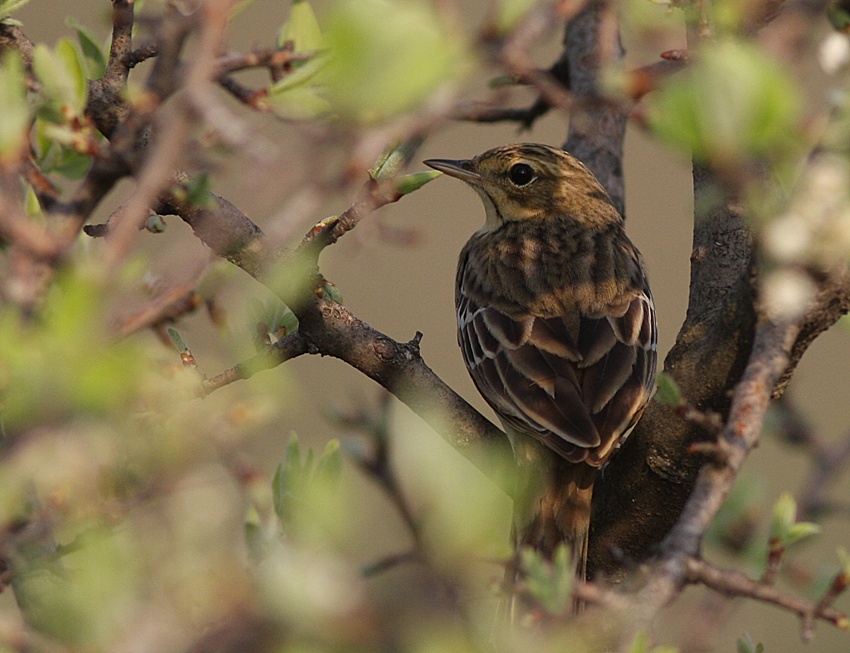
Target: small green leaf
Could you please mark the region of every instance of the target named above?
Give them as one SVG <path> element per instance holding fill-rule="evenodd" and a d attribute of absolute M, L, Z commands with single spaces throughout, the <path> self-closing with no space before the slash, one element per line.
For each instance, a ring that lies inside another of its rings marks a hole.
<path fill-rule="evenodd" d="M 317 75 L 327 63 L 327 58 L 317 54 L 305 62 L 299 67 L 276 82 L 269 87 L 269 93 L 270 97 L 282 94 L 294 88 L 298 88 L 307 86 L 314 81 Z"/>
<path fill-rule="evenodd" d="M 561 544 L 556 550 L 551 561 L 546 559 L 541 553 L 530 548 L 524 548 L 520 553 L 520 567 L 524 573 L 526 586 L 529 593 L 539 605 L 551 614 L 560 614 L 564 612 L 570 599 L 575 575 L 570 557 L 570 551 L 567 545 Z"/>
<path fill-rule="evenodd" d="M 178 353 L 184 353 L 188 351 L 188 347 L 180 334 L 176 329 L 169 327 L 167 330 L 168 334 Z"/>
<path fill-rule="evenodd" d="M 764 647 L 762 643 L 755 644 L 748 633 L 744 633 L 742 637 L 737 640 L 737 653 L 763 653 Z"/>
<path fill-rule="evenodd" d="M 296 52 L 319 50 L 322 46 L 322 35 L 317 19 L 310 3 L 306 0 L 293 0 L 288 19 L 279 32 L 277 46 L 281 47 L 288 42 L 292 42 Z"/>
<path fill-rule="evenodd" d="M 298 330 L 298 319 L 290 309 L 278 299 L 272 297 L 265 301 L 254 300 L 250 311 L 252 330 L 257 333 L 257 326 L 263 327 L 268 335 L 278 340 Z"/>
<path fill-rule="evenodd" d="M 394 183 L 394 190 L 400 195 L 405 195 L 415 191 L 442 174 L 440 171 L 425 171 L 404 175 L 396 179 Z"/>
<path fill-rule="evenodd" d="M 770 535 L 771 539 L 776 539 L 784 544 L 795 522 L 797 509 L 796 502 L 791 494 L 784 491 L 774 505 Z"/>
<path fill-rule="evenodd" d="M 0 0 L 0 19 L 5 18 L 15 11 L 26 5 L 31 0 Z"/>
<path fill-rule="evenodd" d="M 192 177 L 184 186 L 187 194 L 187 199 L 192 205 L 202 208 L 211 208 L 215 205 L 215 201 L 210 194 L 210 187 L 211 181 L 209 173 L 205 172 L 200 172 Z"/>
<path fill-rule="evenodd" d="M 61 61 L 70 76 L 70 94 L 68 98 L 68 104 L 76 110 L 77 115 L 81 115 L 87 99 L 88 81 L 86 77 L 86 67 L 79 47 L 70 38 L 62 38 L 57 42 L 55 50 L 57 59 Z"/>
<path fill-rule="evenodd" d="M 282 524 L 287 525 L 292 518 L 292 504 L 298 487 L 303 484 L 304 469 L 301 462 L 301 449 L 298 435 L 292 433 L 283 460 L 277 466 L 272 481 L 272 491 L 273 505 L 275 512 Z"/>
<path fill-rule="evenodd" d="M 261 559 L 265 549 L 265 543 L 263 538 L 262 523 L 255 506 L 249 505 L 245 516 L 244 525 L 245 537 L 247 546 L 252 559 L 257 560 Z"/>
<path fill-rule="evenodd" d="M 60 39 L 54 51 L 43 44 L 37 44 L 33 51 L 33 70 L 43 86 L 43 93 L 47 102 L 43 108 L 47 110 L 46 117 L 55 122 L 61 123 L 66 121 L 68 112 L 77 116 L 81 115 L 86 102 L 87 84 L 82 57 L 75 43 L 68 39 Z"/>
<path fill-rule="evenodd" d="M 399 175 L 410 162 L 418 151 L 424 141 L 424 137 L 418 136 L 400 142 L 386 150 L 378 160 L 372 170 L 369 171 L 373 179 L 380 181 L 386 179 L 393 178 Z"/>
<path fill-rule="evenodd" d="M 336 439 L 329 442 L 318 461 L 314 462 L 313 450 L 307 450 L 302 461 L 300 440 L 292 433 L 283 461 L 276 468 L 272 481 L 272 497 L 274 510 L 285 530 L 295 527 L 307 525 L 317 519 L 317 515 L 311 514 L 311 506 L 332 500 L 340 475 L 342 462 L 339 443 Z"/>
<path fill-rule="evenodd" d="M 326 446 L 323 452 L 317 462 L 314 476 L 319 482 L 331 484 L 336 484 L 340 477 L 342 469 L 342 455 L 339 440 L 333 438 Z"/>
<path fill-rule="evenodd" d="M 821 529 L 819 525 L 808 522 L 798 522 L 792 526 L 787 535 L 784 543 L 786 547 L 788 547 L 802 540 L 819 533 Z"/>
<path fill-rule="evenodd" d="M 293 87 L 277 91 L 273 86 L 268 96 L 268 100 L 272 110 L 277 116 L 285 120 L 301 121 L 325 117 L 330 115 L 332 108 L 327 99 L 323 96 L 320 88 L 313 86 L 306 86 L 302 87 Z"/>
<path fill-rule="evenodd" d="M 95 35 L 87 28 L 73 18 L 68 18 L 65 23 L 69 28 L 74 29 L 77 33 L 78 40 L 83 54 L 87 78 L 90 80 L 99 79 L 104 75 L 106 69 L 107 61 L 106 55 L 101 45 Z"/>
<path fill-rule="evenodd" d="M 74 144 L 80 139 L 80 134 L 73 130 L 46 120 L 42 117 L 38 117 L 35 122 L 36 141 L 38 145 L 38 160 L 40 168 L 46 173 L 57 173 L 68 179 L 74 180 L 83 178 L 92 164 L 92 157 L 75 149 Z"/>
<path fill-rule="evenodd" d="M 323 298 L 329 301 L 339 304 L 343 304 L 343 296 L 338 287 L 334 284 L 325 280 L 321 288 Z"/>
<path fill-rule="evenodd" d="M 8 50 L 3 56 L 0 65 L 0 127 L 0 160 L 16 159 L 21 153 L 27 141 L 27 134 L 30 117 L 26 97 L 26 90 L 23 72 L 23 64 L 20 56 L 15 50 Z"/>
<path fill-rule="evenodd" d="M 33 217 L 43 217 L 43 213 L 41 205 L 32 186 L 27 185 L 27 189 L 25 203 L 25 209 L 28 216 Z"/>
<path fill-rule="evenodd" d="M 655 400 L 660 404 L 676 407 L 682 405 L 683 399 L 681 392 L 678 385 L 671 375 L 665 372 L 660 372 L 657 376 L 657 390 L 655 396 Z"/>

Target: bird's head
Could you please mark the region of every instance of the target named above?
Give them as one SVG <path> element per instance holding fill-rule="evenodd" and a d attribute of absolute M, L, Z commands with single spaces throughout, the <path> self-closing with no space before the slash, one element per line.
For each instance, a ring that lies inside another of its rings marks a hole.
<path fill-rule="evenodd" d="M 558 215 L 569 215 L 592 226 L 599 226 L 621 219 L 605 190 L 596 178 L 579 160 L 562 150 L 541 144 L 524 143 L 495 148 L 468 160 L 430 159 L 423 162 L 428 166 L 466 182 L 476 190 L 483 200 L 486 212 L 485 230 L 494 230 L 507 221 L 535 220 Z"/>

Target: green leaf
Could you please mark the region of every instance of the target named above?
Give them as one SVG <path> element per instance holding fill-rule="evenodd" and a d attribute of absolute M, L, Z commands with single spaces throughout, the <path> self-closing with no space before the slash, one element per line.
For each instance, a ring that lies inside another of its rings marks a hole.
<path fill-rule="evenodd" d="M 387 150 L 382 155 L 378 160 L 372 170 L 369 171 L 372 178 L 379 181 L 395 177 L 400 174 L 413 158 L 421 146 L 424 141 L 424 137 L 418 136 L 403 140 Z"/>
<path fill-rule="evenodd" d="M 25 428 L 34 423 L 63 419 L 72 415 L 79 420 L 88 415 L 100 416 L 122 409 L 132 400 L 140 384 L 145 382 L 145 358 L 132 342 L 113 343 L 105 332 L 104 307 L 105 294 L 101 282 L 69 271 L 57 279 L 44 300 L 45 309 L 39 320 L 26 319 L 12 306 L 0 312 L 0 390 L 2 394 L 4 422 L 14 428 Z"/>
<path fill-rule="evenodd" d="M 180 333 L 175 328 L 169 327 L 167 330 L 169 336 L 178 353 L 184 353 L 188 351 L 188 347 L 185 342 Z"/>
<path fill-rule="evenodd" d="M 281 301 L 273 297 L 265 301 L 253 300 L 250 314 L 252 332 L 256 333 L 262 327 L 268 335 L 278 340 L 298 330 L 298 319 L 290 309 Z"/>
<path fill-rule="evenodd" d="M 35 130 L 38 153 L 38 160 L 40 168 L 46 173 L 57 173 L 71 180 L 80 179 L 85 176 L 92 163 L 92 157 L 75 149 L 74 144 L 80 136 L 77 132 L 66 127 L 46 120 L 42 117 L 38 117 L 35 122 Z"/>
<path fill-rule="evenodd" d="M 320 88 L 313 86 L 306 86 L 278 90 L 272 89 L 268 96 L 268 100 L 273 112 L 279 117 L 288 120 L 300 121 L 324 117 L 329 115 L 332 109 L 330 103 L 322 94 Z"/>
<path fill-rule="evenodd" d="M 764 647 L 762 643 L 755 644 L 748 633 L 744 633 L 742 637 L 737 640 L 737 653 L 763 653 Z"/>
<path fill-rule="evenodd" d="M 43 44 L 36 45 L 33 51 L 33 70 L 43 86 L 43 93 L 47 103 L 44 108 L 48 110 L 47 117 L 55 122 L 66 122 L 69 111 L 72 115 L 80 116 L 86 104 L 87 84 L 81 53 L 75 43 L 68 38 L 59 40 L 54 51 Z"/>
<path fill-rule="evenodd" d="M 336 113 L 352 121 L 376 122 L 412 108 L 423 101 L 440 86 L 461 76 L 469 59 L 463 43 L 455 33 L 450 33 L 429 4 L 415 0 L 352 0 L 335 4 L 326 22 L 325 42 L 330 58 L 320 77 L 327 87 L 327 96 Z"/>
<path fill-rule="evenodd" d="M 784 543 L 786 547 L 788 547 L 802 540 L 819 533 L 821 529 L 820 526 L 814 523 L 806 522 L 798 522 L 792 526 L 787 535 Z"/>
<path fill-rule="evenodd" d="M 107 62 L 107 58 L 103 48 L 94 34 L 87 28 L 71 17 L 66 20 L 66 25 L 77 32 L 78 41 L 83 54 L 87 79 L 92 80 L 101 78 L 105 73 Z"/>
<path fill-rule="evenodd" d="M 19 54 L 13 50 L 9 50 L 4 54 L 0 63 L 0 128 L 0 161 L 4 161 L 18 158 L 22 152 L 27 142 L 30 117 L 29 110 L 26 99 L 26 89 L 23 71 L 23 63 Z"/>
<path fill-rule="evenodd" d="M 785 542 L 795 522 L 797 509 L 796 502 L 792 495 L 784 491 L 774 505 L 773 512 L 770 535 L 770 539 L 775 539 L 783 543 Z"/>
<path fill-rule="evenodd" d="M 415 191 L 442 174 L 440 171 L 424 171 L 405 175 L 397 178 L 394 183 L 394 190 L 400 195 L 405 195 Z"/>
<path fill-rule="evenodd" d="M 676 382 L 671 375 L 665 372 L 660 372 L 657 376 L 657 390 L 655 396 L 655 400 L 661 404 L 675 407 L 683 405 L 683 398 L 681 392 Z"/>
<path fill-rule="evenodd" d="M 257 560 L 261 559 L 264 552 L 266 543 L 263 536 L 262 522 L 255 506 L 249 505 L 246 511 L 244 522 L 244 533 L 247 546 L 252 559 Z"/>
<path fill-rule="evenodd" d="M 28 184 L 27 187 L 25 205 L 26 214 L 31 217 L 43 217 L 43 213 L 41 205 L 33 188 Z"/>
<path fill-rule="evenodd" d="M 81 536 L 74 554 L 73 574 L 64 573 L 58 568 L 46 570 L 43 558 L 21 563 L 16 572 L 16 596 L 35 628 L 78 650 L 103 650 L 109 646 L 110 637 L 127 623 L 129 609 L 138 590 L 144 570 L 140 552 L 129 531 L 120 529 L 111 530 L 102 527 L 91 529 Z"/>
<path fill-rule="evenodd" d="M 524 573 L 527 590 L 540 606 L 553 615 L 562 614 L 567 608 L 575 578 L 575 574 L 571 560 L 569 547 L 562 543 L 556 550 L 551 561 L 547 559 L 539 552 L 527 547 L 520 551 L 520 567 Z"/>
<path fill-rule="evenodd" d="M 339 480 L 342 469 L 342 455 L 339 440 L 333 438 L 326 446 L 323 452 L 317 462 L 314 476 L 319 482 L 331 484 L 336 484 Z"/>
<path fill-rule="evenodd" d="M 304 63 L 296 69 L 270 86 L 269 91 L 270 96 L 281 94 L 294 88 L 298 88 L 308 86 L 311 82 L 315 81 L 317 75 L 327 63 L 327 58 L 320 55 L 316 55 Z"/>
<path fill-rule="evenodd" d="M 322 46 L 322 36 L 318 21 L 310 3 L 306 0 L 294 0 L 291 7 L 289 17 L 287 21 L 280 30 L 277 41 L 278 48 L 291 41 L 296 52 L 319 50 Z"/>
<path fill-rule="evenodd" d="M 208 172 L 200 172 L 192 177 L 184 186 L 186 193 L 186 198 L 192 205 L 202 208 L 213 208 L 215 205 L 215 200 L 210 195 L 211 178 Z"/>
<path fill-rule="evenodd" d="M 318 461 L 314 461 L 313 450 L 308 450 L 302 460 L 301 447 L 298 437 L 293 433 L 287 446 L 284 458 L 278 465 L 272 480 L 272 500 L 275 513 L 284 531 L 302 534 L 312 529 L 333 531 L 341 526 L 340 519 L 343 515 L 339 510 L 342 502 L 338 500 L 337 488 L 342 464 L 339 442 L 335 440 L 329 442 Z"/>
<path fill-rule="evenodd" d="M 322 296 L 325 300 L 339 304 L 343 304 L 343 297 L 342 293 L 336 285 L 326 280 L 321 286 Z"/>
<path fill-rule="evenodd" d="M 648 116 L 650 125 L 660 138 L 677 147 L 692 151 L 695 158 L 719 165 L 734 164 L 753 156 L 776 156 L 787 152 L 797 144 L 794 138 L 802 104 L 799 90 L 783 68 L 753 45 L 727 40 L 707 45 L 683 73 L 672 76 L 664 86 L 650 97 Z"/>
<path fill-rule="evenodd" d="M 77 111 L 77 115 L 81 115 L 87 99 L 88 81 L 86 75 L 86 67 L 79 46 L 68 38 L 62 38 L 57 43 L 55 49 L 57 60 L 60 61 L 70 76 L 70 94 L 68 98 L 68 104 Z"/>
<path fill-rule="evenodd" d="M 327 57 L 317 54 L 281 79 L 268 87 L 268 100 L 273 110 L 279 117 L 292 120 L 304 120 L 326 116 L 331 113 L 331 106 L 324 94 L 323 88 L 318 75 L 328 62 Z"/>
<path fill-rule="evenodd" d="M 0 19 L 4 18 L 10 15 L 15 11 L 26 5 L 31 0 L 0 0 Z"/>
<path fill-rule="evenodd" d="M 770 537 L 786 548 L 804 539 L 820 532 L 820 528 L 817 524 L 806 522 L 796 522 L 797 504 L 789 492 L 783 492 L 774 506 Z"/>

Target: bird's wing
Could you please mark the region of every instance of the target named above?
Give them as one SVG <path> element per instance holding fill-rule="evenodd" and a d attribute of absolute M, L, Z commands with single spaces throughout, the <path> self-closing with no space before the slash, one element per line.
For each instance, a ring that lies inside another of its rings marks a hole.
<path fill-rule="evenodd" d="M 578 347 L 583 357 L 578 364 L 580 370 L 582 399 L 588 409 L 601 441 L 588 455 L 586 463 L 601 466 L 639 418 L 654 389 L 657 351 L 657 331 L 653 301 L 648 288 L 644 289 L 619 307 L 613 307 L 604 318 L 582 318 Z"/>
<path fill-rule="evenodd" d="M 655 324 L 650 296 L 645 291 L 601 317 L 557 317 L 512 316 L 491 306 L 482 306 L 468 295 L 461 295 L 457 303 L 459 342 L 470 373 L 478 389 L 505 422 L 517 430 L 532 435 L 570 461 L 601 465 L 619 440 L 621 434 L 633 424 L 651 393 L 655 351 Z"/>

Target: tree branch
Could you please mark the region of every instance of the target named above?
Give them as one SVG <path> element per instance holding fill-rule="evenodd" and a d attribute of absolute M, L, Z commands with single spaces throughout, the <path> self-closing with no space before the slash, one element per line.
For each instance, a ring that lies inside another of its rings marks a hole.
<path fill-rule="evenodd" d="M 728 597 L 748 597 L 764 603 L 768 603 L 796 614 L 802 619 L 804 641 L 811 639 L 811 626 L 807 625 L 811 620 L 818 619 L 828 622 L 844 630 L 848 629 L 850 625 L 845 615 L 827 605 L 823 606 L 801 599 L 784 594 L 773 586 L 758 582 L 737 571 L 720 569 L 697 558 L 687 560 L 686 577 L 688 583 L 700 583 Z"/>

